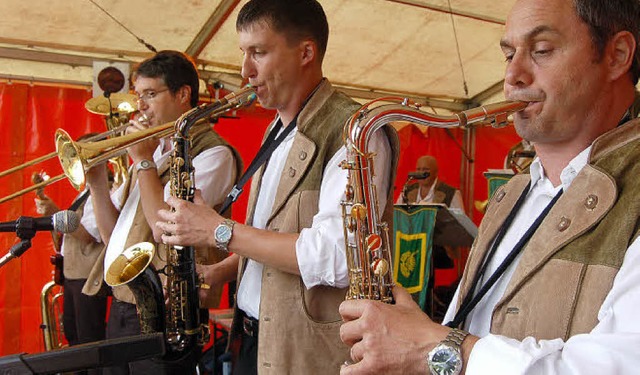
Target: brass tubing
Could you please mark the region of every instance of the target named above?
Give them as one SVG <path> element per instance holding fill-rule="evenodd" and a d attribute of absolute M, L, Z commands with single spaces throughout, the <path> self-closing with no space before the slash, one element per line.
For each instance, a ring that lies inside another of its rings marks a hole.
<path fill-rule="evenodd" d="M 0 178 L 25 168 L 35 165 L 39 163 L 53 158 L 57 156 L 57 151 L 54 151 L 47 154 L 32 160 L 19 165 L 13 167 L 4 171 L 0 172 Z M 87 139 L 86 142 L 91 142 L 101 140 L 116 134 L 125 130 L 130 124 L 126 124 L 113 129 L 100 134 L 98 134 Z"/>
<path fill-rule="evenodd" d="M 54 177 L 40 183 L 33 185 L 29 187 L 13 193 L 0 199 L 0 204 L 17 197 L 29 192 L 42 188 L 56 182 L 60 181 L 66 177 L 63 173 L 59 175 Z"/>
<path fill-rule="evenodd" d="M 30 166 L 34 165 L 47 160 L 53 158 L 57 156 L 57 153 L 58 152 L 54 151 L 50 153 L 37 158 L 28 162 L 26 162 L 22 164 L 11 168 L 4 171 L 0 172 L 0 177 L 2 177 Z"/>

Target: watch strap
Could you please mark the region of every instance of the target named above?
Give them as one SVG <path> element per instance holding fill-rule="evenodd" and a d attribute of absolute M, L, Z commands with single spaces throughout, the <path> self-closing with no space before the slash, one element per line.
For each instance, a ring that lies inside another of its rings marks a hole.
<path fill-rule="evenodd" d="M 216 246 L 220 249 L 224 251 L 228 252 L 228 246 L 230 242 L 233 235 L 233 230 L 235 223 L 236 222 L 230 219 L 226 218 L 221 222 L 222 223 L 218 226 L 226 226 L 230 228 L 231 234 L 231 235 L 228 240 L 224 242 L 218 241 L 218 240 L 217 236 L 214 236 L 214 237 L 216 241 Z"/>
<path fill-rule="evenodd" d="M 142 159 L 135 164 L 135 168 L 137 172 L 138 171 L 150 169 L 157 169 L 157 166 L 155 162 L 151 160 L 143 159 Z"/>
<path fill-rule="evenodd" d="M 460 330 L 456 328 L 453 328 L 448 334 L 446 337 L 443 341 L 443 343 L 446 342 L 452 343 L 454 345 L 459 348 L 462 344 L 464 340 L 469 333 L 465 331 Z"/>

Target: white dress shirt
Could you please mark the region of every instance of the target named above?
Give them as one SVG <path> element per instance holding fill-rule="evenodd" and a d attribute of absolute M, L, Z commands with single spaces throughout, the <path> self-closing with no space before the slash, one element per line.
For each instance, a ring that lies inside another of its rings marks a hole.
<path fill-rule="evenodd" d="M 89 234 L 94 238 L 95 242 L 100 243 L 102 242 L 102 238 L 101 238 L 95 217 L 92 201 L 90 195 L 84 203 L 83 212 L 80 223 Z M 64 247 L 64 235 L 63 237 L 63 249 Z"/>
<path fill-rule="evenodd" d="M 201 190 L 203 198 L 209 206 L 219 205 L 233 185 L 236 175 L 235 161 L 232 151 L 226 146 L 217 146 L 203 151 L 192 160 L 192 164 L 195 170 L 194 182 L 196 188 Z M 108 267 L 119 254 L 123 252 L 140 198 L 140 190 L 136 179 L 135 185 L 126 201 L 122 202 L 127 184 L 122 184 L 111 197 L 117 207 L 122 207 L 106 250 L 104 263 L 105 267 L 105 276 Z M 170 163 L 172 150 L 172 144 L 169 139 L 163 138 L 154 153 L 153 160 L 160 169 L 164 163 Z M 164 187 L 164 196 L 165 200 L 171 195 L 169 182 Z M 169 142 L 169 151 L 162 153 L 165 143 Z"/>
<path fill-rule="evenodd" d="M 422 187 L 418 185 L 418 189 L 416 197 L 416 202 L 410 204 L 422 205 L 432 203 L 435 195 L 435 187 L 439 180 L 436 178 L 424 197 L 423 198 L 422 194 L 426 193 L 422 191 Z M 451 201 L 449 208 L 453 208 L 458 209 L 464 212 L 464 206 L 460 190 L 456 189 Z M 398 204 L 405 204 L 402 194 L 400 194 L 397 199 L 395 203 Z"/>
<path fill-rule="evenodd" d="M 348 286 L 348 279 L 342 212 L 340 201 L 345 199 L 344 194 L 348 172 L 340 167 L 339 163 L 346 158 L 346 147 L 341 147 L 333 156 L 326 167 L 321 184 L 319 199 L 319 210 L 313 219 L 312 226 L 302 230 L 296 244 L 296 255 L 302 279 L 307 289 L 320 285 L 342 288 Z M 260 193 L 257 199 L 253 222 L 254 227 L 264 229 L 271 212 L 277 189 L 286 160 L 293 143 L 297 127 L 285 139 L 272 154 L 262 177 Z M 258 319 L 260 302 L 263 264 L 249 260 L 239 286 L 237 296 L 238 307 L 251 317 Z M 383 132 L 375 131 L 370 142 L 370 150 L 377 154 L 373 161 L 376 174 L 374 180 L 377 190 L 380 213 L 384 210 L 387 199 L 387 190 L 392 153 L 387 139 Z"/>
<path fill-rule="evenodd" d="M 520 259 L 518 256 L 512 265 L 472 311 L 466 320 L 465 329 L 481 338 L 474 346 L 467 365 L 466 375 L 485 374 L 592 374 L 596 373 L 611 374 L 640 374 L 640 320 L 637 315 L 640 299 L 640 243 L 637 238 L 627 250 L 623 263 L 614 280 L 613 286 L 600 308 L 598 315 L 598 323 L 590 333 L 572 336 L 565 343 L 562 339 L 542 340 L 528 337 L 521 341 L 490 333 L 491 314 L 496 304 L 502 297 Z M 562 172 L 560 186 L 554 187 L 546 176 L 538 158 L 531 165 L 531 188 L 522 206 L 489 264 L 481 283 L 491 275 L 520 238 L 560 189 L 566 190 L 587 162 L 591 146 L 573 159 Z M 459 293 L 458 289 L 443 321 L 448 322 L 453 319 Z"/>

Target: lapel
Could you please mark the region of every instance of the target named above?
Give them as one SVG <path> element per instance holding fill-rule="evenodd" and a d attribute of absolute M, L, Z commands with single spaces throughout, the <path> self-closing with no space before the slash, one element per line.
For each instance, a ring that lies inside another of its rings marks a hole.
<path fill-rule="evenodd" d="M 481 223 L 477 237 L 463 275 L 457 308 L 459 309 L 463 298 L 467 296 L 472 286 L 471 284 L 475 278 L 484 259 L 500 227 L 508 215 L 530 180 L 530 174 L 521 174 L 513 177 L 509 183 L 500 187 L 493 195 L 487 207 L 487 211 L 484 218 Z"/>
<path fill-rule="evenodd" d="M 617 190 L 615 182 L 610 176 L 588 164 L 576 177 L 566 192 L 561 196 L 523 250 L 522 256 L 519 262 L 500 304 L 517 290 L 555 254 L 568 243 L 594 226 L 602 219 L 613 206 L 617 198 Z"/>
<path fill-rule="evenodd" d="M 268 221 L 271 221 L 284 206 L 290 196 L 301 180 L 306 174 L 307 169 L 311 167 L 317 147 L 313 141 L 298 131 L 294 136 L 294 140 L 283 169 L 281 177 L 277 189 L 272 211 Z"/>

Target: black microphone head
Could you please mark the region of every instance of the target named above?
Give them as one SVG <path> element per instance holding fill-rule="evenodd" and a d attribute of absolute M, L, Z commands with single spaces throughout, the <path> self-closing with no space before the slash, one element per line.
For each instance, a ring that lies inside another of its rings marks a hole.
<path fill-rule="evenodd" d="M 80 220 L 76 212 L 68 210 L 64 210 L 56 213 L 52 216 L 53 229 L 58 232 L 65 233 L 69 233 L 73 232 L 78 228 L 80 224 Z"/>
<path fill-rule="evenodd" d="M 417 180 L 425 179 L 429 177 L 431 173 L 427 172 L 409 172 L 408 175 L 409 178 Z"/>

